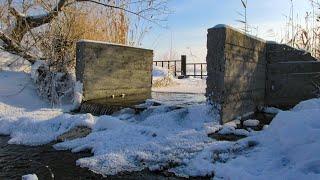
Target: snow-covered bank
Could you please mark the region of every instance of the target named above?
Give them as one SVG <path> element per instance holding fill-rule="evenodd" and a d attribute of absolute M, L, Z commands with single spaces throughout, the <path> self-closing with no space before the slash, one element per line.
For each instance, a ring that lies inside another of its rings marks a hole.
<path fill-rule="evenodd" d="M 249 137 L 236 142 L 216 141 L 206 136 L 220 127 L 217 120 L 218 116 L 212 111 L 211 107 L 204 104 L 181 109 L 175 109 L 168 106 L 150 107 L 140 115 L 135 115 L 132 110 L 126 109 L 114 116 L 107 116 L 95 117 L 89 114 L 77 115 L 66 114 L 60 109 L 52 109 L 44 102 L 38 98 L 32 84 L 25 85 L 28 81 L 29 77 L 27 73 L 2 71 L 0 77 L 0 133 L 10 135 L 11 139 L 8 143 L 32 145 L 39 145 L 55 140 L 61 134 L 76 126 L 86 126 L 92 128 L 93 132 L 86 137 L 60 143 L 53 146 L 58 149 L 68 149 L 77 152 L 89 149 L 95 154 L 91 157 L 79 159 L 76 163 L 82 167 L 87 167 L 94 171 L 105 175 L 114 174 L 125 171 L 137 171 L 147 168 L 152 170 L 165 169 L 181 176 L 203 176 L 215 174 L 216 179 L 309 179 L 320 179 L 320 159 L 318 155 L 320 148 L 320 99 L 314 99 L 302 102 L 290 111 L 280 111 L 268 128 L 260 132 L 251 133 Z"/>
<path fill-rule="evenodd" d="M 185 159 L 190 159 L 196 152 L 200 151 L 209 143 L 214 141 L 207 136 L 209 130 L 219 122 L 213 118 L 218 116 L 212 112 L 211 107 L 204 104 L 197 106 L 184 109 L 175 109 L 167 106 L 155 107 L 151 107 L 140 115 L 135 115 L 133 111 L 127 109 L 115 116 L 107 116 L 95 117 L 89 114 L 76 115 L 72 115 L 64 113 L 59 109 L 50 109 L 46 103 L 40 100 L 37 96 L 32 83 L 28 83 L 27 87 L 15 96 L 10 97 L 0 96 L 0 133 L 12 136 L 9 143 L 31 145 L 39 145 L 48 143 L 54 140 L 60 135 L 76 126 L 86 126 L 93 129 L 93 133 L 84 138 L 78 139 L 57 144 L 54 148 L 61 149 L 70 149 L 74 152 L 91 149 L 95 156 L 78 160 L 77 163 L 83 167 L 87 167 L 96 172 L 103 174 L 113 174 L 124 171 L 137 171 L 147 168 L 154 170 L 163 168 L 168 166 L 172 163 L 180 163 Z M 7 87 L 11 93 L 15 87 L 19 91 L 19 84 L 26 81 L 29 78 L 27 74 L 16 72 L 0 72 L 0 87 Z M 0 94 L 5 94 L 5 91 L 1 91 Z"/>
<path fill-rule="evenodd" d="M 0 71 L 2 70 L 19 71 L 30 72 L 31 69 L 30 64 L 30 63 L 21 57 L 10 53 L 5 51 L 1 49 L 2 47 L 0 46 Z"/>
<path fill-rule="evenodd" d="M 190 78 L 180 79 L 176 79 L 176 78 L 172 80 L 172 84 L 170 86 L 160 87 L 154 87 L 153 86 L 152 91 L 158 92 L 162 92 L 181 93 L 188 93 L 205 94 L 206 86 L 206 80 L 204 79 L 195 78 L 189 77 Z"/>
<path fill-rule="evenodd" d="M 207 130 L 218 123 L 211 118 L 216 114 L 211 114 L 211 110 L 205 105 L 194 107 L 186 109 L 173 110 L 169 107 L 151 108 L 136 117 L 129 114 L 122 114 L 116 117 L 103 116 L 97 119 L 96 126 L 93 133 L 84 138 L 78 139 L 57 144 L 54 147 L 58 149 L 70 149 L 75 152 L 91 149 L 94 154 L 93 157 L 78 159 L 77 164 L 83 167 L 88 167 L 92 170 L 106 175 L 110 174 L 114 174 L 125 171 L 139 171 L 145 168 L 152 170 L 159 170 L 169 168 L 169 164 L 181 164 L 185 159 L 189 159 L 193 157 L 195 153 L 201 151 L 204 147 L 213 142 L 207 135 Z"/>
<path fill-rule="evenodd" d="M 8 143 L 34 145 L 38 145 L 48 143 L 56 139 L 57 136 L 65 132 L 78 125 L 83 125 L 90 126 L 92 119 L 90 115 L 81 115 L 73 116 L 69 114 L 65 114 L 62 109 L 55 109 L 38 97 L 29 74 L 22 72 L 16 72 L 2 71 L 0 74 L 0 134 L 9 135 L 12 137 Z"/>
<path fill-rule="evenodd" d="M 216 178 L 229 179 L 313 179 L 320 179 L 320 158 L 319 154 L 320 148 L 320 99 L 314 99 L 302 102 L 295 107 L 292 111 L 280 111 L 267 129 L 251 137 L 247 138 L 241 141 L 254 141 L 259 144 L 251 150 L 241 153 L 233 159 L 225 163 L 217 163 L 214 168 Z"/>
<path fill-rule="evenodd" d="M 178 79 L 173 76 L 168 70 L 160 67 L 154 66 L 153 73 L 153 84 L 152 91 L 156 92 L 160 92 L 181 93 L 187 93 L 204 94 L 206 89 L 206 79 L 194 78 L 191 77 L 183 79 Z"/>
<path fill-rule="evenodd" d="M 234 127 L 227 129 L 218 124 L 219 114 L 210 106 L 206 104 L 200 104 L 178 109 L 174 107 L 164 105 L 160 106 L 154 106 L 150 103 L 145 111 L 138 115 L 131 109 L 125 109 L 111 116 L 104 116 L 96 117 L 89 114 L 83 114 L 73 115 L 64 113 L 63 109 L 56 109 L 52 108 L 38 97 L 37 93 L 28 73 L 24 72 L 15 72 L 5 69 L 0 72 L 0 134 L 10 135 L 9 143 L 29 145 L 40 145 L 56 140 L 58 136 L 78 126 L 85 126 L 91 128 L 92 132 L 85 137 L 59 143 L 53 146 L 57 149 L 66 149 L 76 152 L 87 150 L 91 150 L 94 156 L 80 159 L 76 163 L 82 167 L 87 167 L 95 172 L 106 175 L 116 174 L 120 172 L 137 171 L 147 168 L 151 170 L 166 170 L 180 176 L 209 176 L 214 174 L 216 179 L 320 179 L 320 159 L 318 155 L 320 148 L 320 99 L 314 99 L 302 102 L 290 111 L 282 111 L 274 109 L 268 109 L 269 112 L 277 112 L 278 114 L 268 128 L 260 132 L 254 132 L 236 131 Z M 236 142 L 216 141 L 207 135 L 221 129 L 220 133 L 231 132 L 235 134 L 242 134 L 249 137 Z M 251 125 L 255 121 L 249 121 Z M 191 80 L 186 78 L 186 82 Z"/>
<path fill-rule="evenodd" d="M 147 168 L 153 170 L 165 168 L 169 168 L 171 164 L 180 164 L 184 161 L 191 158 L 198 152 L 202 150 L 209 144 L 213 142 L 207 135 L 214 126 L 218 124 L 218 117 L 211 107 L 205 104 L 181 109 L 176 109 L 170 106 L 150 107 L 145 111 L 139 115 L 135 115 L 132 110 L 126 109 L 114 116 L 105 116 L 95 117 L 89 114 L 85 114 L 73 115 L 64 113 L 62 109 L 53 109 L 45 102 L 38 97 L 29 74 L 22 72 L 0 71 L 0 134 L 10 135 L 9 143 L 16 144 L 33 145 L 40 145 L 56 140 L 58 136 L 68 131 L 77 126 L 84 126 L 92 128 L 93 132 L 86 137 L 57 144 L 54 148 L 61 149 L 70 149 L 74 152 L 91 149 L 94 154 L 94 156 L 77 160 L 78 165 L 89 168 L 95 172 L 107 175 L 125 171 L 137 171 Z"/>

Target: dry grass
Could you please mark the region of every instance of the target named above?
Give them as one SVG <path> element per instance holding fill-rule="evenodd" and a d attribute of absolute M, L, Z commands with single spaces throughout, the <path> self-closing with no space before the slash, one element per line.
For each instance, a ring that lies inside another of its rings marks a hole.
<path fill-rule="evenodd" d="M 97 6 L 89 6 L 85 4 L 81 6 L 69 6 L 55 19 L 48 25 L 44 33 L 40 33 L 40 38 L 35 38 L 34 41 L 38 42 L 38 46 L 45 55 L 50 61 L 51 66 L 53 70 L 61 72 L 67 72 L 74 68 L 75 64 L 75 45 L 78 40 L 83 39 L 96 40 L 109 42 L 123 44 L 128 44 L 128 39 L 129 23 L 127 15 L 124 11 L 113 9 L 107 9 Z M 120 0 L 117 5 L 125 4 L 128 0 Z"/>
<path fill-rule="evenodd" d="M 154 25 L 163 20 L 162 16 L 170 12 L 167 9 L 167 0 L 143 0 L 139 1 L 127 0 L 103 0 L 87 2 L 82 1 L 76 2 L 73 0 L 68 1 L 52 20 L 50 18 L 50 23 L 41 26 L 27 28 L 23 27 L 20 32 L 18 28 L 14 29 L 16 19 L 14 15 L 9 12 L 9 7 L 13 7 L 22 13 L 34 16 L 40 15 L 51 11 L 57 5 L 57 0 L 25 0 L 12 3 L 12 0 L 4 0 L 0 2 L 0 30 L 5 32 L 21 45 L 23 51 L 30 52 L 46 59 L 50 60 L 50 64 L 53 70 L 65 72 L 74 68 L 75 62 L 75 43 L 80 39 L 84 39 L 104 41 L 121 44 L 140 45 L 142 40 L 146 33 L 150 30 L 151 24 Z"/>
<path fill-rule="evenodd" d="M 320 59 L 320 31 L 319 12 L 320 4 L 312 0 L 308 0 L 310 3 L 310 7 L 311 5 L 312 12 L 305 12 L 304 23 L 301 24 L 297 22 L 297 18 L 294 17 L 294 14 L 292 10 L 291 10 L 290 14 L 287 18 L 286 32 L 284 37 L 282 37 L 282 42 L 286 43 L 294 47 L 308 51 L 315 57 L 319 59 Z M 300 13 L 302 12 L 297 12 Z"/>

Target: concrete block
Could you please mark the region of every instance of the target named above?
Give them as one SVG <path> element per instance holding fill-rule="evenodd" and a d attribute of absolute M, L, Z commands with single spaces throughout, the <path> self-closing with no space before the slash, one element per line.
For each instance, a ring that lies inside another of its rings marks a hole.
<path fill-rule="evenodd" d="M 132 96 L 141 97 L 144 99 L 137 99 L 137 102 L 151 97 L 152 75 L 152 71 L 153 51 L 151 50 L 144 49 L 127 46 L 113 44 L 101 42 L 85 41 L 79 41 L 77 45 L 76 76 L 78 81 L 83 82 L 83 91 L 84 101 L 87 101 L 101 99 L 109 99 L 114 97 L 127 96 Z"/>
<path fill-rule="evenodd" d="M 207 57 L 207 69 L 208 73 L 206 94 L 211 96 L 211 101 L 222 104 L 221 115 L 221 121 L 225 123 L 232 120 L 234 118 L 250 112 L 254 112 L 258 105 L 264 104 L 265 90 L 266 68 L 266 46 L 264 41 L 250 36 L 228 27 L 221 27 L 219 28 L 213 28 L 208 30 Z"/>
<path fill-rule="evenodd" d="M 312 57 L 310 53 L 306 51 L 297 49 L 289 46 L 285 44 L 269 43 L 267 43 L 267 59 L 269 63 L 287 62 L 294 61 L 317 61 L 317 59 L 313 57 Z"/>

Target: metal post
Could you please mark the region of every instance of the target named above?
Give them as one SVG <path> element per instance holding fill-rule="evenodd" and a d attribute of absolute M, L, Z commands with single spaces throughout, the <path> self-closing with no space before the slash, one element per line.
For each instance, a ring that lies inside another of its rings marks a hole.
<path fill-rule="evenodd" d="M 194 64 L 194 77 L 196 77 L 196 64 Z"/>
<path fill-rule="evenodd" d="M 176 65 L 177 65 L 176 61 L 174 61 L 174 73 L 176 77 L 177 75 L 177 69 Z"/>
<path fill-rule="evenodd" d="M 158 65 L 157 62 L 158 64 L 157 60 L 155 63 L 156 63 L 156 67 Z"/>
<path fill-rule="evenodd" d="M 203 64 L 201 64 L 201 80 L 203 77 Z"/>
<path fill-rule="evenodd" d="M 182 55 L 181 58 L 181 75 L 185 77 L 187 76 L 186 65 L 186 55 Z"/>
<path fill-rule="evenodd" d="M 170 70 L 170 61 L 168 61 L 168 64 L 167 69 Z"/>
<path fill-rule="evenodd" d="M 161 63 L 161 67 L 163 67 L 163 60 Z"/>

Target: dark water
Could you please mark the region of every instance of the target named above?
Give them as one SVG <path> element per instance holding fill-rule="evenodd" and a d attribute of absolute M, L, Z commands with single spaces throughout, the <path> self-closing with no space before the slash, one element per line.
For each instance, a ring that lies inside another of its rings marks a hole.
<path fill-rule="evenodd" d="M 83 168 L 76 167 L 75 161 L 79 158 L 91 155 L 89 153 L 73 154 L 67 151 L 56 151 L 49 145 L 33 147 L 28 146 L 12 145 L 7 144 L 9 137 L 4 136 L 0 136 L 0 179 L 21 179 L 21 176 L 24 175 L 33 173 L 37 174 L 39 179 L 53 179 L 51 175 L 54 175 L 54 179 L 102 179 L 102 176 L 93 173 Z"/>
<path fill-rule="evenodd" d="M 52 144 L 34 147 L 17 145 L 12 145 L 6 144 L 10 137 L 4 136 L 0 136 L 0 180 L 10 180 L 21 179 L 22 176 L 28 174 L 36 174 L 40 180 L 48 180 L 52 179 L 61 180 L 69 180 L 75 179 L 77 180 L 88 179 L 142 179 L 151 180 L 156 179 L 163 180 L 167 179 L 170 180 L 183 179 L 168 173 L 162 172 L 154 172 L 146 171 L 130 173 L 124 173 L 119 175 L 104 177 L 94 173 L 85 168 L 83 168 L 76 166 L 76 160 L 83 157 L 91 156 L 90 152 L 78 153 L 72 153 L 69 151 L 57 151 L 52 148 Z M 191 178 L 194 179 L 210 179 L 208 178 Z"/>

